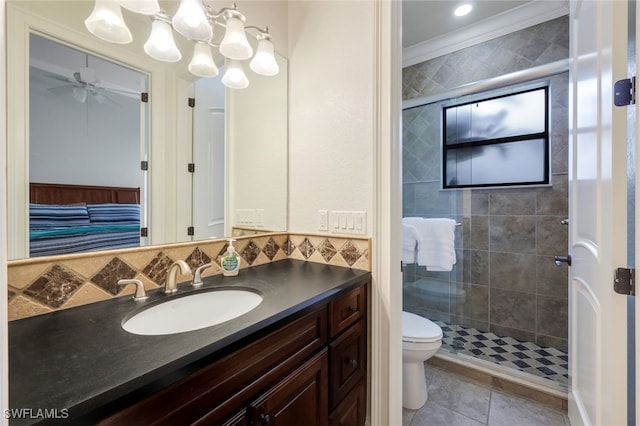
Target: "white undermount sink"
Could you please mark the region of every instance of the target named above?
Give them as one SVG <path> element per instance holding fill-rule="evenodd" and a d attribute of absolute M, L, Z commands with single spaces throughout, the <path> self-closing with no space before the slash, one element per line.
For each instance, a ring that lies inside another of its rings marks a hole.
<path fill-rule="evenodd" d="M 139 335 L 164 335 L 196 330 L 222 323 L 240 316 L 252 310 L 262 302 L 263 297 L 255 292 L 239 289 L 223 289 L 225 290 L 205 291 L 198 292 L 185 296 L 172 298 L 166 301 L 139 312 L 124 322 L 121 326 L 128 332 Z"/>

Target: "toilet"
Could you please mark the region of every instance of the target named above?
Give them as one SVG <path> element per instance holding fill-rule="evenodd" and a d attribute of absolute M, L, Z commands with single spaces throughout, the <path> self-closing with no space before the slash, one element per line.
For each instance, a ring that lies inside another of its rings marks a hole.
<path fill-rule="evenodd" d="M 430 320 L 415 314 L 402 311 L 402 336 L 403 380 L 403 407 L 414 410 L 423 406 L 427 399 L 427 388 L 425 376 L 424 362 L 436 353 L 441 346 L 443 333 L 441 328 Z"/>

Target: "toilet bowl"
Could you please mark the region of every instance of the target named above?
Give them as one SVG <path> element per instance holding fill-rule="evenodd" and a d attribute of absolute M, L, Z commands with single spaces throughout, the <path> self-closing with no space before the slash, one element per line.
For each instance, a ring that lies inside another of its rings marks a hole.
<path fill-rule="evenodd" d="M 402 311 L 403 375 L 403 404 L 405 408 L 416 410 L 424 405 L 428 397 L 424 366 L 424 362 L 436 353 L 442 344 L 442 329 L 430 320 L 415 314 Z"/>

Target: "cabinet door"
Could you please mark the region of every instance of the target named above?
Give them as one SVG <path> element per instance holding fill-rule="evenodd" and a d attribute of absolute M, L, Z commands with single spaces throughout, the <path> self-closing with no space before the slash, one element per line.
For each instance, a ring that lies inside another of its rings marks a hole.
<path fill-rule="evenodd" d="M 328 360 L 326 348 L 324 349 L 250 405 L 249 413 L 250 424 L 255 425 L 284 426 L 298 425 L 313 426 L 323 426 L 328 424 L 328 403 L 327 399 L 328 389 Z"/>
<path fill-rule="evenodd" d="M 366 418 L 366 391 L 363 380 L 359 385 L 349 393 L 347 397 L 342 401 L 330 416 L 330 426 L 363 426 Z"/>
<path fill-rule="evenodd" d="M 330 364 L 330 409 L 335 408 L 341 401 L 345 399 L 351 390 L 366 375 L 366 330 L 364 325 L 364 321 L 359 321 L 350 327 L 329 345 Z"/>

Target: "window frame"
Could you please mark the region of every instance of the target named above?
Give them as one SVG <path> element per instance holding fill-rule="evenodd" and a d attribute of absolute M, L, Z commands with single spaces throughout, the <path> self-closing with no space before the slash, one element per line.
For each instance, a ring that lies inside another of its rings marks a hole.
<path fill-rule="evenodd" d="M 550 162 L 550 84 L 546 81 L 544 84 L 524 89 L 515 89 L 507 93 L 484 96 L 480 94 L 473 95 L 473 99 L 460 102 L 441 103 L 441 112 L 442 116 L 441 125 L 441 156 L 442 166 L 441 181 L 442 189 L 491 188 L 509 188 L 527 186 L 538 186 L 549 185 L 551 177 Z M 458 143 L 447 144 L 447 121 L 446 114 L 448 109 L 491 100 L 508 97 L 543 89 L 545 98 L 544 125 L 544 131 L 537 133 L 529 133 L 512 136 Z M 454 151 L 466 148 L 503 144 L 524 141 L 540 140 L 544 140 L 544 164 L 543 179 L 538 181 L 517 181 L 475 184 L 448 184 L 446 179 L 447 173 L 447 155 L 449 151 Z"/>

